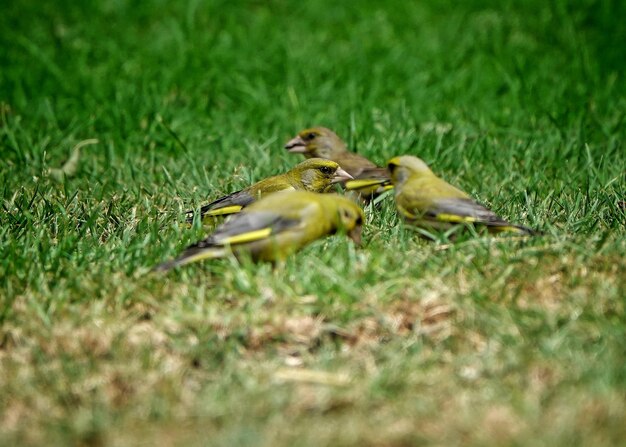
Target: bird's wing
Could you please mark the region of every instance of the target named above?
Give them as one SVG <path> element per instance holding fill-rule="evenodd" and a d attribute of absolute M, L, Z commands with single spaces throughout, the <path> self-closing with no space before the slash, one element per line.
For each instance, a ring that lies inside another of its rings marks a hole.
<path fill-rule="evenodd" d="M 257 211 L 238 214 L 223 224 L 210 236 L 196 245 L 202 247 L 232 245 L 252 242 L 269 237 L 287 229 L 297 226 L 302 222 L 298 219 L 290 218 L 268 211 Z"/>
<path fill-rule="evenodd" d="M 172 268 L 201 260 L 223 257 L 228 253 L 228 247 L 257 241 L 268 238 L 290 228 L 295 227 L 302 223 L 299 219 L 287 218 L 268 211 L 255 212 L 238 214 L 217 228 L 215 232 L 205 239 L 186 248 L 180 256 L 173 260 L 161 264 L 154 268 L 155 271 L 166 271 Z"/>
<path fill-rule="evenodd" d="M 237 213 L 247 206 L 259 199 L 261 196 L 280 191 L 287 190 L 293 190 L 295 189 L 285 174 L 270 177 L 262 180 L 242 190 L 232 193 L 217 200 L 201 207 L 200 212 L 201 217 L 226 215 Z M 193 211 L 187 211 L 187 222 L 192 222 L 194 213 Z"/>
<path fill-rule="evenodd" d="M 462 223 L 505 224 L 506 222 L 493 212 L 487 208 L 471 199 L 465 198 L 439 198 L 432 201 L 425 210 L 424 217 L 430 218 L 434 218 L 438 220 L 453 223 Z"/>
<path fill-rule="evenodd" d="M 367 168 L 361 169 L 355 176 L 354 180 L 348 180 L 345 184 L 346 190 L 358 190 L 375 187 L 377 188 L 376 192 L 378 193 L 393 188 L 387 169 L 379 167 L 372 168 Z"/>
<path fill-rule="evenodd" d="M 458 223 L 479 224 L 488 227 L 491 232 L 508 232 L 526 235 L 535 235 L 540 233 L 528 227 L 508 222 L 500 217 L 492 211 L 470 199 L 454 198 L 456 199 L 438 199 L 428 210 L 424 216 L 425 218 L 448 223 Z"/>
<path fill-rule="evenodd" d="M 226 195 L 200 208 L 200 214 L 201 218 L 206 215 L 215 216 L 232 214 L 238 212 L 243 208 L 258 199 L 246 189 Z M 195 214 L 194 210 L 188 210 L 186 213 L 186 218 L 187 222 L 191 223 Z"/>

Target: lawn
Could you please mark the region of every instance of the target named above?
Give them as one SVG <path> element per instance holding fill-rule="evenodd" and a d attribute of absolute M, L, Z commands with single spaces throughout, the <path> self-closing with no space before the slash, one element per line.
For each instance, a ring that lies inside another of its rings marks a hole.
<path fill-rule="evenodd" d="M 371 446 L 438 445 L 617 445 L 626 439 L 626 63 L 626 3 L 615 0 L 392 1 L 95 1 L 79 2 L 8 0 L 0 13 L 0 248 L 0 445 L 156 445 Z M 425 159 L 434 171 L 510 220 L 542 230 L 545 235 L 531 238 L 466 236 L 453 241 L 426 242 L 397 218 L 392 196 L 369 210 L 361 248 L 338 236 L 315 242 L 279 267 L 230 259 L 194 264 L 159 276 L 146 271 L 207 234 L 205 228 L 184 226 L 184 211 L 295 165 L 301 157 L 286 152 L 282 145 L 302 128 L 316 125 L 331 127 L 358 152 L 381 164 L 394 155 L 413 154 Z"/>

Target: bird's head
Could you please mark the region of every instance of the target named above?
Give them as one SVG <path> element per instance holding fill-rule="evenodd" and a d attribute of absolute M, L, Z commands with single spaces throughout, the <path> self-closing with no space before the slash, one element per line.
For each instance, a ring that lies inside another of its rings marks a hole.
<path fill-rule="evenodd" d="M 336 220 L 334 224 L 336 231 L 341 232 L 345 232 L 355 244 L 360 245 L 361 241 L 362 228 L 365 221 L 365 216 L 363 211 L 358 204 L 346 197 L 332 194 L 324 195 L 328 213 L 334 213 Z"/>
<path fill-rule="evenodd" d="M 330 160 L 318 158 L 311 158 L 299 164 L 291 171 L 296 180 L 302 183 L 306 190 L 314 192 L 325 192 L 334 184 L 339 183 L 354 178 L 344 170 L 336 163 Z"/>
<path fill-rule="evenodd" d="M 408 178 L 416 176 L 433 175 L 433 174 L 429 167 L 420 159 L 416 157 L 408 155 L 391 158 L 387 163 L 387 167 L 393 184 L 397 186 L 403 184 Z"/>
<path fill-rule="evenodd" d="M 330 229 L 332 233 L 344 233 L 358 245 L 361 245 L 361 234 L 365 220 L 365 215 L 359 205 L 355 202 L 346 197 L 335 194 L 320 194 L 318 197 L 318 202 L 323 208 L 325 215 L 332 217 Z"/>
<path fill-rule="evenodd" d="M 309 158 L 315 157 L 329 159 L 335 159 L 339 153 L 346 151 L 346 145 L 334 132 L 329 129 L 322 127 L 315 127 L 303 130 L 295 137 L 285 144 L 285 148 L 288 152 L 295 153 L 300 153 Z"/>

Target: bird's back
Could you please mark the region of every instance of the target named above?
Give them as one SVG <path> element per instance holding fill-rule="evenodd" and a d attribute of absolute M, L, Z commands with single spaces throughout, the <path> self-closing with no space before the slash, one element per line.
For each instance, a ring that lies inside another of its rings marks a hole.
<path fill-rule="evenodd" d="M 366 170 L 379 168 L 378 166 L 366 158 L 356 153 L 346 151 L 342 151 L 336 155 L 334 161 L 336 162 L 353 177 L 357 178 Z"/>
<path fill-rule="evenodd" d="M 405 208 L 416 208 L 422 210 L 429 207 L 432 203 L 440 199 L 472 199 L 468 194 L 443 180 L 433 175 L 415 175 L 408 179 L 403 188 L 396 188 L 396 198 Z"/>
<path fill-rule="evenodd" d="M 324 215 L 324 211 L 321 201 L 325 199 L 322 194 L 313 193 L 304 191 L 287 191 L 273 194 L 251 205 L 245 210 L 245 214 L 265 213 L 269 210 L 284 219 L 299 222 L 273 235 L 265 241 L 254 244 L 257 259 L 283 258 L 293 251 L 324 235 L 329 233 L 329 221 Z"/>

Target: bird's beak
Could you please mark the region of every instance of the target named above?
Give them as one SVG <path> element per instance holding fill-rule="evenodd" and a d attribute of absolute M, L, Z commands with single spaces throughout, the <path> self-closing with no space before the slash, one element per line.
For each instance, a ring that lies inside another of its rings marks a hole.
<path fill-rule="evenodd" d="M 306 144 L 303 139 L 299 136 L 296 136 L 296 137 L 287 142 L 284 147 L 288 152 L 293 153 L 305 153 L 306 151 Z"/>
<path fill-rule="evenodd" d="M 348 232 L 348 236 L 355 244 L 355 245 L 359 246 L 361 245 L 362 237 L 362 225 L 356 225 L 355 228 Z"/>
<path fill-rule="evenodd" d="M 332 179 L 331 183 L 338 183 L 353 179 L 353 175 L 352 177 L 348 172 L 341 168 L 338 168 L 335 173 L 335 174 Z"/>

